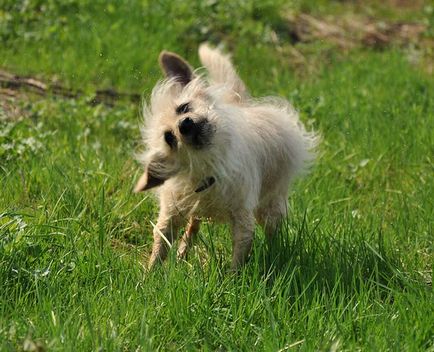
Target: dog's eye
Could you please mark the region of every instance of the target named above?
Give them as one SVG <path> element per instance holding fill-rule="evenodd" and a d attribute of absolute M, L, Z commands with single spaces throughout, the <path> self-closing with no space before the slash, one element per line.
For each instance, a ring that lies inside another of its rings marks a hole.
<path fill-rule="evenodd" d="M 164 138 L 166 143 L 172 148 L 175 148 L 177 144 L 177 142 L 176 138 L 172 132 L 170 131 L 166 131 L 164 134 Z"/>
<path fill-rule="evenodd" d="M 179 114 L 184 114 L 191 111 L 190 103 L 186 103 L 179 105 L 176 109 L 176 113 Z"/>

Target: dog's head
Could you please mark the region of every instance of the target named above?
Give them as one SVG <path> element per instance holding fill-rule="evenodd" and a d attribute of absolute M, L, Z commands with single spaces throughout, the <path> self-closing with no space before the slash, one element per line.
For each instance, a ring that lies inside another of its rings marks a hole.
<path fill-rule="evenodd" d="M 142 159 L 145 166 L 145 172 L 135 187 L 136 192 L 146 190 L 161 185 L 169 178 L 181 171 L 192 167 L 192 163 L 200 159 L 206 158 L 206 153 L 212 145 L 216 134 L 216 115 L 213 108 L 214 99 L 209 95 L 207 82 L 194 73 L 191 67 L 186 61 L 176 54 L 164 51 L 160 55 L 160 65 L 166 76 L 165 80 L 158 83 L 153 90 L 149 104 L 144 108 L 145 122 L 143 134 L 147 150 Z"/>

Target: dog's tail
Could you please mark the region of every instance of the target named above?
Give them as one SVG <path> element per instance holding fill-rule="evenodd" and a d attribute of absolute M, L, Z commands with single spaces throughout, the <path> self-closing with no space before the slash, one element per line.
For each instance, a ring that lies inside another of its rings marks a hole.
<path fill-rule="evenodd" d="M 212 83 L 228 86 L 234 94 L 234 98 L 238 101 L 244 101 L 248 96 L 247 90 L 243 82 L 236 72 L 230 60 L 228 55 L 224 55 L 220 50 L 211 47 L 206 43 L 200 45 L 199 50 L 199 57 L 202 64 L 208 71 Z"/>

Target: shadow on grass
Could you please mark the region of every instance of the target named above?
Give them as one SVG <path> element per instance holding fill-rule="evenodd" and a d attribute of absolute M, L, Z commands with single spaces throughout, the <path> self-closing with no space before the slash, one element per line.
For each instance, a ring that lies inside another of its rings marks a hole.
<path fill-rule="evenodd" d="M 346 295 L 358 294 L 363 291 L 376 291 L 382 299 L 388 297 L 393 300 L 393 291 L 407 289 L 417 282 L 405 274 L 398 254 L 386 245 L 381 231 L 365 232 L 361 228 L 351 227 L 337 229 L 335 233 L 322 228 L 319 223 L 309 228 L 305 217 L 298 228 L 294 228 L 286 222 L 277 234 L 271 239 L 257 238 L 262 240 L 256 245 L 251 260 L 256 263 L 250 268 L 251 274 L 256 274 L 272 283 L 276 280 L 287 281 L 293 288 L 295 294 L 300 292 L 319 291 L 325 294 L 331 294 L 336 291 Z"/>

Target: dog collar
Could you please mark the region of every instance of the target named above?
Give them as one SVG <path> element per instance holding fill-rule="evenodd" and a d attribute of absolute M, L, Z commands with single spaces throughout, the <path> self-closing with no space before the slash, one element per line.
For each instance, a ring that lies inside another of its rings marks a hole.
<path fill-rule="evenodd" d="M 195 191 L 195 193 L 199 193 L 206 190 L 207 189 L 212 186 L 215 182 L 215 178 L 211 176 L 212 177 L 208 177 L 201 181 L 201 182 L 199 186 Z"/>

